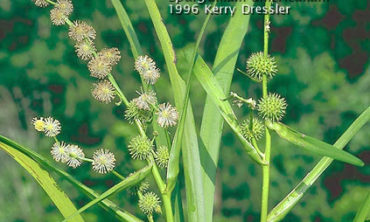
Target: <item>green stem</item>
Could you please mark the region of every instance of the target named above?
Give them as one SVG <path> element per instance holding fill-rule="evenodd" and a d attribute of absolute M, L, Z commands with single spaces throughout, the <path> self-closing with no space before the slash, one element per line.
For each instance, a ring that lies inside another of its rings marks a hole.
<path fill-rule="evenodd" d="M 111 172 L 120 179 L 123 180 L 125 179 L 125 177 L 121 175 L 121 174 L 114 170 Z"/>
<path fill-rule="evenodd" d="M 265 156 L 264 161 L 268 164 L 262 166 L 263 177 L 262 186 L 261 209 L 261 216 L 260 221 L 262 222 L 267 222 L 268 206 L 269 187 L 270 173 L 270 162 L 271 142 L 271 138 L 270 133 L 266 125 L 265 127 Z M 264 56 L 267 57 L 268 55 L 268 45 L 269 35 L 268 31 L 266 27 L 270 22 L 270 15 L 267 13 L 264 18 Z M 267 82 L 267 77 L 265 74 L 263 77 L 262 83 L 263 93 L 263 97 L 266 98 L 268 93 Z M 271 6 L 271 1 L 266 1 L 265 6 L 267 10 L 268 11 Z"/>

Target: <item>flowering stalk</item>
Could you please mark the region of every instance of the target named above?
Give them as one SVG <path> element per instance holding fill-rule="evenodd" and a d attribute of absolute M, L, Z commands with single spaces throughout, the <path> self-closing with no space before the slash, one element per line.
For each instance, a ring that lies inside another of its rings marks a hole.
<path fill-rule="evenodd" d="M 268 128 L 265 125 L 265 144 L 264 159 L 267 164 L 262 166 L 263 177 L 262 186 L 261 209 L 261 215 L 260 222 L 267 222 L 268 207 L 268 203 L 270 172 L 270 163 L 271 141 L 271 136 Z M 268 56 L 268 45 L 270 26 L 270 16 L 268 12 L 271 5 L 271 1 L 266 1 L 265 5 L 267 12 L 264 17 L 264 49 L 263 53 L 266 60 Z M 262 78 L 262 85 L 263 99 L 266 99 L 268 95 L 267 82 L 268 77 L 265 73 Z"/>

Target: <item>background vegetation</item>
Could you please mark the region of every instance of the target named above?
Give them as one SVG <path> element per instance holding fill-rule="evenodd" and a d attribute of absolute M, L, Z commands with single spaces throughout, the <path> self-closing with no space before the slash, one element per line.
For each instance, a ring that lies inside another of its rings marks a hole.
<path fill-rule="evenodd" d="M 34 149 L 50 159 L 49 148 L 54 141 L 37 134 L 31 127 L 31 119 L 35 116 L 53 116 L 61 121 L 63 128 L 61 139 L 78 144 L 89 154 L 99 147 L 107 147 L 115 153 L 119 163 L 117 171 L 127 174 L 143 164 L 131 161 L 127 149 L 128 139 L 135 134 L 135 129 L 123 119 L 123 110 L 112 105 L 103 105 L 93 100 L 90 94 L 91 82 L 87 68 L 75 55 L 72 43 L 67 37 L 67 28 L 51 26 L 48 10 L 35 7 L 31 0 L 0 0 L 0 133 Z M 340 0 L 327 3 L 291 3 L 291 14 L 286 16 L 272 16 L 271 53 L 278 58 L 279 75 L 271 81 L 269 88 L 285 97 L 289 105 L 284 122 L 308 134 L 333 143 L 350 124 L 370 103 L 369 87 L 370 83 L 368 25 L 369 2 L 363 1 L 351 1 Z M 335 161 L 287 217 L 285 221 L 349 221 L 354 217 L 356 209 L 364 199 L 370 180 L 370 170 L 368 166 L 358 168 Z M 261 170 L 244 153 L 227 126 L 223 136 L 217 181 L 215 215 L 215 221 L 257 221 L 259 217 L 261 176 Z M 54 221 L 62 218 L 38 184 L 12 159 L 0 152 L 0 221 Z M 74 0 L 75 11 L 72 17 L 87 20 L 96 28 L 98 34 L 96 43 L 98 48 L 114 46 L 120 48 L 123 58 L 113 72 L 126 94 L 133 97 L 140 84 L 138 75 L 133 69 L 134 60 L 129 49 L 129 44 L 122 30 L 110 1 Z M 288 193 L 314 165 L 320 157 L 314 157 L 275 137 L 272 156 L 270 208 Z M 144 3 L 140 1 L 123 0 L 145 51 L 157 61 L 163 73 L 156 87 L 162 99 L 173 101 L 163 57 Z M 180 49 L 194 41 L 202 23 L 204 15 L 192 16 L 175 16 L 168 13 L 168 0 L 157 0 L 176 49 Z M 210 23 L 200 49 L 204 59 L 212 64 L 223 31 L 227 24 L 229 16 L 215 16 Z M 250 26 L 242 48 L 237 67 L 244 69 L 246 58 L 253 52 L 262 50 L 262 16 L 252 15 Z M 85 184 L 103 192 L 118 181 L 112 176 L 102 176 L 92 172 L 88 165 L 67 170 Z M 368 164 L 370 160 L 369 141 L 370 129 L 367 125 L 353 139 L 347 149 Z M 256 98 L 261 92 L 261 88 L 236 71 L 231 90 L 243 96 Z M 199 128 L 206 94 L 195 80 L 191 97 L 197 126 Z M 137 197 L 128 190 L 113 197 L 119 205 L 127 210 L 141 214 L 137 208 Z M 88 200 L 77 192 L 72 186 L 56 177 L 57 181 L 79 207 L 84 205 Z M 84 214 L 87 221 L 108 221 L 110 216 L 96 205 Z M 247 110 L 235 108 L 239 115 L 245 115 Z"/>

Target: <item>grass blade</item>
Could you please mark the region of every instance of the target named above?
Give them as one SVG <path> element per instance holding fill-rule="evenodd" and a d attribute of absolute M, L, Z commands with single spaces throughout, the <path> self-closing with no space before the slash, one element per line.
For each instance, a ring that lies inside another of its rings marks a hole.
<path fill-rule="evenodd" d="M 281 123 L 268 123 L 268 127 L 272 129 L 282 138 L 302 148 L 311 153 L 329 157 L 338 160 L 358 166 L 362 166 L 364 165 L 363 161 L 349 153 L 345 151 L 339 149 L 335 149 L 335 147 L 331 145 L 319 140 L 306 135 L 296 131 Z"/>
<path fill-rule="evenodd" d="M 100 195 L 90 188 L 75 179 L 68 173 L 56 167 L 43 157 L 32 150 L 20 145 L 13 141 L 7 138 L 0 135 L 0 142 L 12 147 L 17 150 L 33 159 L 45 168 L 56 173 L 64 179 L 68 181 L 73 185 L 80 191 L 86 194 L 90 198 L 96 198 Z M 105 199 L 100 204 L 104 209 L 113 214 L 121 221 L 137 222 L 141 222 L 141 220 L 137 218 L 133 215 L 126 211 L 120 209 L 116 204 L 109 200 Z"/>
<path fill-rule="evenodd" d="M 225 99 L 226 97 L 222 89 L 219 85 L 216 79 L 207 65 L 202 58 L 198 56 L 196 63 L 194 67 L 193 74 L 195 75 L 202 86 L 212 100 L 212 101 L 217 107 L 224 119 L 229 125 L 236 135 L 241 143 L 242 143 L 243 147 L 249 156 L 255 161 L 259 164 L 264 165 L 265 163 L 262 158 L 257 151 L 243 136 L 236 117 L 229 102 Z M 184 55 L 185 57 L 189 58 L 188 56 Z"/>
<path fill-rule="evenodd" d="M 26 155 L 10 145 L 7 144 L 0 141 L 0 148 L 2 149 L 21 165 L 24 169 L 28 171 L 31 175 L 39 184 L 44 190 L 58 209 L 60 211 L 64 218 L 66 218 L 76 213 L 77 210 L 71 201 L 67 196 L 57 185 L 53 178 L 50 176 L 48 172 L 41 168 L 41 166 L 35 161 Z M 84 221 L 79 214 L 77 218 L 76 216 L 73 221 L 80 222 Z"/>
<path fill-rule="evenodd" d="M 202 178 L 198 144 L 196 131 L 193 114 L 190 101 L 187 107 L 187 115 L 185 121 L 184 137 L 182 141 L 180 141 L 182 146 L 184 167 L 186 194 L 187 197 L 188 221 L 204 221 L 204 199 Z M 157 6 L 154 0 L 145 0 L 145 2 L 162 48 L 164 55 L 173 91 L 176 106 L 180 113 L 183 111 L 183 103 L 186 91 L 186 84 L 179 74 L 176 65 L 176 58 L 174 49 L 170 38 L 162 19 Z M 169 165 L 167 175 L 168 185 L 176 182 L 179 171 L 180 145 L 175 147 L 177 148 L 171 150 Z"/>
<path fill-rule="evenodd" d="M 278 221 L 284 218 L 287 213 L 292 209 L 303 196 L 304 194 L 327 168 L 331 164 L 333 159 L 327 157 L 323 157 L 319 162 L 303 179 L 279 204 L 272 209 L 268 216 L 268 221 Z M 334 147 L 338 149 L 343 149 L 354 136 L 370 119 L 370 107 L 368 107 L 351 125 L 334 144 Z"/>
<path fill-rule="evenodd" d="M 364 202 L 357 213 L 356 214 L 355 218 L 354 218 L 353 222 L 364 222 L 369 214 L 370 210 L 370 192 L 368 192 L 367 196 Z"/>
<path fill-rule="evenodd" d="M 130 19 L 125 9 L 121 3 L 120 0 L 111 0 L 112 3 L 115 9 L 123 29 L 130 44 L 132 53 L 133 53 L 134 58 L 136 58 L 141 55 L 143 54 L 142 51 L 138 38 L 135 31 L 134 30 Z"/>
<path fill-rule="evenodd" d="M 201 154 L 201 162 L 204 170 L 203 175 L 205 202 L 206 221 L 212 221 L 215 186 L 215 181 L 222 131 L 224 122 L 223 118 L 209 96 L 207 96 L 204 109 L 200 133 L 201 140 L 202 142 L 200 146 Z M 216 79 L 223 91 L 225 95 L 228 95 L 240 48 L 249 26 L 250 15 L 244 15 L 241 13 L 236 13 L 236 15 L 231 18 L 227 27 L 226 28 L 221 40 L 212 69 Z M 253 1 L 249 0 L 250 1 L 236 2 L 236 10 L 240 11 L 243 4 L 253 5 Z"/>
<path fill-rule="evenodd" d="M 109 189 L 98 197 L 93 200 L 87 204 L 85 205 L 72 215 L 64 220 L 65 221 L 71 221 L 72 219 L 80 214 L 89 208 L 102 201 L 110 196 L 123 190 L 134 185 L 139 183 L 141 181 L 151 172 L 152 166 L 153 165 L 149 165 L 134 173 L 122 181 L 111 188 Z"/>

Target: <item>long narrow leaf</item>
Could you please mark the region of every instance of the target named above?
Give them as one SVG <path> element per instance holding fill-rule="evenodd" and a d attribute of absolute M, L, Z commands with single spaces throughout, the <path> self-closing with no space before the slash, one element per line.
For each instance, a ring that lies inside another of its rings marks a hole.
<path fill-rule="evenodd" d="M 68 181 L 80 191 L 86 194 L 90 198 L 96 198 L 100 195 L 93 190 L 75 179 L 69 174 L 63 171 L 56 167 L 47 160 L 32 150 L 20 145 L 13 141 L 7 138 L 0 135 L 0 142 L 8 145 L 14 148 L 24 154 L 30 157 L 45 168 L 56 173 L 64 179 Z M 126 211 L 120 209 L 116 204 L 109 200 L 105 199 L 100 204 L 104 209 L 113 214 L 121 221 L 137 222 L 141 222 L 141 220 L 137 218 L 133 215 Z"/>
<path fill-rule="evenodd" d="M 30 173 L 33 178 L 37 181 L 47 194 L 64 217 L 65 219 L 71 215 L 76 214 L 77 210 L 74 205 L 68 197 L 57 185 L 53 178 L 49 174 L 48 172 L 41 168 L 39 164 L 35 161 L 15 148 L 7 144 L 0 142 L 0 148 L 9 154 L 15 160 L 26 170 Z M 76 216 L 73 221 L 80 222 L 84 221 L 79 214 L 77 218 Z"/>
<path fill-rule="evenodd" d="M 353 222 L 364 222 L 370 214 L 370 191 L 369 191 L 362 205 L 356 214 L 355 218 L 354 218 Z"/>
<path fill-rule="evenodd" d="M 324 142 L 306 135 L 298 132 L 281 123 L 269 123 L 268 126 L 276 132 L 282 138 L 302 148 L 311 153 L 329 157 L 338 160 L 358 166 L 362 166 L 364 165 L 363 161 L 349 153 L 342 150 L 337 149 L 333 146 Z"/>
<path fill-rule="evenodd" d="M 262 158 L 258 153 L 256 149 L 246 140 L 242 134 L 236 117 L 229 102 L 225 100 L 226 96 L 213 75 L 212 72 L 202 58 L 199 55 L 198 57 L 193 71 L 199 82 L 217 107 L 224 119 L 229 125 L 236 135 L 242 144 L 244 149 L 251 158 L 259 164 L 264 165 L 265 163 Z"/>
<path fill-rule="evenodd" d="M 204 170 L 203 175 L 205 202 L 206 221 L 212 221 L 215 186 L 216 172 L 218 161 L 221 138 L 224 120 L 218 110 L 217 106 L 213 103 L 211 97 L 207 96 L 204 109 L 200 133 L 201 140 L 202 142 L 200 146 L 201 154 L 201 162 Z M 236 13 L 236 15 L 231 18 L 228 25 L 225 30 L 218 48 L 212 70 L 217 80 L 225 95 L 228 95 L 240 48 L 249 26 L 250 15 L 244 15 L 241 13 Z M 236 10 L 239 12 L 244 4 L 253 5 L 253 0 L 241 1 L 236 3 Z"/>
<path fill-rule="evenodd" d="M 198 144 L 193 114 L 190 100 L 187 109 L 187 116 L 185 121 L 184 138 L 181 142 L 183 154 L 184 168 L 185 182 L 187 201 L 188 221 L 204 221 L 205 214 L 204 209 L 204 199 L 202 178 Z M 172 43 L 157 6 L 154 0 L 145 0 L 145 2 L 162 48 L 170 78 L 175 100 L 176 106 L 180 112 L 182 112 L 186 89 L 185 83 L 178 73 L 176 65 L 176 55 Z M 167 179 L 169 186 L 173 186 L 176 182 L 179 171 L 180 145 L 176 145 L 174 149 L 171 150 L 167 175 Z"/>
<path fill-rule="evenodd" d="M 152 166 L 153 165 L 149 165 L 134 173 L 122 181 L 106 191 L 98 197 L 87 204 L 85 205 L 72 215 L 64 220 L 65 221 L 70 221 L 75 217 L 79 215 L 86 210 L 91 207 L 107 198 L 112 195 L 132 186 L 139 183 L 141 181 L 151 172 Z"/>
<path fill-rule="evenodd" d="M 125 9 L 121 3 L 120 0 L 111 0 L 112 3 L 115 9 L 123 29 L 129 41 L 131 48 L 131 50 L 135 59 L 139 56 L 143 54 L 142 49 L 138 40 L 136 33 L 133 28 L 132 24 L 127 13 Z"/>
<path fill-rule="evenodd" d="M 327 168 L 332 163 L 333 159 L 327 157 L 323 157 L 319 162 L 303 179 L 279 204 L 272 209 L 268 216 L 268 221 L 278 221 L 284 218 L 287 213 L 294 207 L 303 196 L 304 194 L 312 185 Z M 354 136 L 370 119 L 370 107 L 368 107 L 351 125 L 334 144 L 334 147 L 338 149 L 343 149 Z"/>

